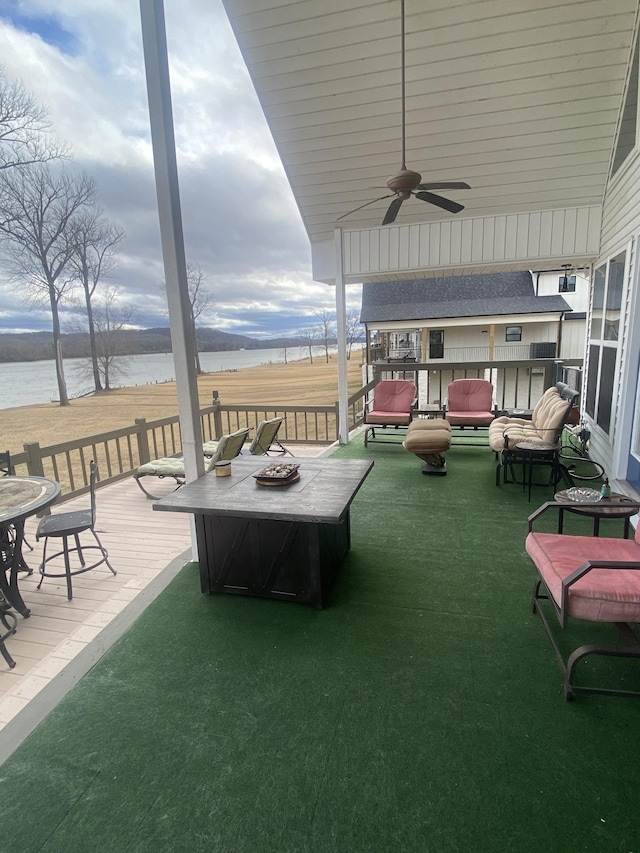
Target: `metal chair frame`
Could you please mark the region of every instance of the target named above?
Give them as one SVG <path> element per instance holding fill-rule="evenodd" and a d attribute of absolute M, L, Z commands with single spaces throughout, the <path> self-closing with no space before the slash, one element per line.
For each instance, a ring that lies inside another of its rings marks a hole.
<path fill-rule="evenodd" d="M 68 600 L 72 600 L 72 577 L 89 571 L 105 563 L 113 575 L 118 574 L 109 562 L 107 550 L 102 544 L 94 529 L 96 521 L 96 504 L 95 491 L 97 476 L 97 465 L 93 459 L 90 463 L 90 508 L 63 513 L 58 513 L 45 516 L 41 519 L 36 535 L 37 540 L 44 537 L 42 560 L 39 569 L 41 576 L 37 589 L 41 588 L 44 578 L 66 578 Z M 62 550 L 47 556 L 48 538 L 62 538 Z M 47 571 L 47 564 L 61 556 L 64 558 L 65 572 L 57 572 Z M 94 537 L 96 544 L 81 545 L 79 535 L 89 531 Z M 89 565 L 86 564 L 84 554 L 88 551 L 98 551 L 100 555 L 99 559 Z M 75 553 L 79 556 L 80 568 L 71 568 L 70 555 Z M 76 547 L 69 547 L 69 540 L 72 536 Z"/>

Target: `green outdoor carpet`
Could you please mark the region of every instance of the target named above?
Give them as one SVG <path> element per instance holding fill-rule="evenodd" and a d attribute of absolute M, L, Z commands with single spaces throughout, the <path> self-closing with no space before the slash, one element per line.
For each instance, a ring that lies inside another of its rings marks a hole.
<path fill-rule="evenodd" d="M 1 769 L 1 850 L 55 853 L 95 851 L 222 851 L 232 853 L 572 853 L 640 853 L 640 702 L 592 695 L 564 702 L 560 672 L 543 629 L 529 607 L 534 574 L 524 550 L 528 514 L 553 491 L 536 485 L 531 504 L 519 485 L 495 486 L 493 454 L 485 447 L 452 447 L 446 477 L 423 477 L 418 460 L 398 446 L 375 444 L 365 450 L 358 439 L 336 455 L 374 458 L 375 466 L 352 506 L 352 547 L 323 612 L 300 605 L 242 597 L 201 595 L 196 566 L 188 566 Z M 626 660 L 606 675 L 640 687 L 640 666 Z M 588 530 L 589 524 L 569 515 L 566 531 Z M 590 635 L 579 625 L 570 632 L 574 642 Z M 601 533 L 621 532 L 622 522 L 610 523 Z"/>

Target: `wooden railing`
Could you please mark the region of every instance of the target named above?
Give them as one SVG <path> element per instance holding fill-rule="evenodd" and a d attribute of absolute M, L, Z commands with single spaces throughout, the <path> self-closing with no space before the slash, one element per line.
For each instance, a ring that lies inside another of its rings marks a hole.
<path fill-rule="evenodd" d="M 138 417 L 134 424 L 102 433 L 45 446 L 33 441 L 22 446 L 24 451 L 11 454 L 12 464 L 17 473 L 48 477 L 58 481 L 62 487 L 62 502 L 89 491 L 89 462 L 94 459 L 99 465 L 99 486 L 105 486 L 131 476 L 141 464 L 160 457 L 180 455 L 183 449 L 178 414 L 151 421 Z M 277 437 L 285 444 L 329 444 L 337 440 L 338 404 L 311 406 L 287 406 L 273 407 L 262 405 L 222 404 L 215 391 L 212 405 L 200 410 L 203 442 L 244 427 L 255 430 L 261 420 L 279 416 L 285 418 Z"/>
<path fill-rule="evenodd" d="M 22 452 L 12 453 L 12 463 L 18 473 L 49 477 L 61 483 L 63 501 L 89 491 L 89 461 L 96 460 L 99 468 L 100 486 L 105 486 L 132 475 L 139 465 L 159 457 L 178 455 L 183 451 L 178 414 L 151 421 L 139 417 L 132 425 L 43 447 L 37 442 L 26 443 Z M 489 375 L 497 391 L 496 403 L 501 410 L 511 407 L 532 408 L 544 389 L 563 376 L 558 375 L 564 366 L 552 360 L 536 360 L 521 362 L 483 362 L 464 364 L 412 364 L 407 366 L 380 364 L 373 365 L 374 379 L 348 398 L 348 426 L 351 431 L 363 423 L 365 407 L 380 378 L 400 374 L 415 378 L 420 390 L 418 409 L 438 408 L 446 395 L 446 387 L 453 378 Z M 338 439 L 338 403 L 314 406 L 270 406 L 262 404 L 222 404 L 215 391 L 212 404 L 200 410 L 203 442 L 244 427 L 255 430 L 261 420 L 276 417 L 284 419 L 277 437 L 286 445 L 307 444 L 329 445 Z"/>

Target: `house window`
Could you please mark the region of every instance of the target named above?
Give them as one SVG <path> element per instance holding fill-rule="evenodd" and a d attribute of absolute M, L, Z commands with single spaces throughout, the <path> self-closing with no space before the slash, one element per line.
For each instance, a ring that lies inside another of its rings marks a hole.
<path fill-rule="evenodd" d="M 522 326 L 506 326 L 505 341 L 507 342 L 520 342 L 522 339 Z"/>
<path fill-rule="evenodd" d="M 591 311 L 591 328 L 588 358 L 585 409 L 606 434 L 611 435 L 613 430 L 613 401 L 614 397 L 620 318 L 622 307 L 625 276 L 626 252 L 622 252 L 594 271 Z"/>
<path fill-rule="evenodd" d="M 429 330 L 429 359 L 440 359 L 444 358 L 444 330 Z"/>
<path fill-rule="evenodd" d="M 559 281 L 559 292 L 564 293 L 575 292 L 576 288 L 576 275 L 570 276 L 560 276 Z"/>

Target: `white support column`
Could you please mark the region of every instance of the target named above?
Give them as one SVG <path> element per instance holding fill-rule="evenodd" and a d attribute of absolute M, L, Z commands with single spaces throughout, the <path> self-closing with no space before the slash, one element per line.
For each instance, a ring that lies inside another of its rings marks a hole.
<path fill-rule="evenodd" d="M 196 372 L 195 366 L 185 257 L 174 134 L 163 0 L 140 0 L 142 32 L 158 208 L 175 371 L 182 442 L 187 482 L 205 474 Z M 192 524 L 193 559 L 197 559 L 194 529 Z"/>
<path fill-rule="evenodd" d="M 338 435 L 340 444 L 347 444 L 349 440 L 348 419 L 348 382 L 347 359 L 347 343 L 346 292 L 343 273 L 343 261 L 342 230 L 338 227 L 335 231 L 336 261 L 335 281 L 336 295 L 336 316 L 338 351 L 338 396 L 339 412 Z"/>

